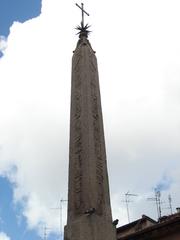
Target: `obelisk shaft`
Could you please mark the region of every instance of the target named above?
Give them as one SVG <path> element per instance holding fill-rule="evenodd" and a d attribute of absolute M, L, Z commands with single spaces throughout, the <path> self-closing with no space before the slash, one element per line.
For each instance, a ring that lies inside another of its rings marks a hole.
<path fill-rule="evenodd" d="M 68 215 L 65 239 L 70 240 L 115 240 L 115 229 L 112 222 L 108 179 L 105 146 L 102 115 L 100 96 L 97 63 L 95 55 L 86 37 L 82 37 L 79 42 L 73 56 L 72 65 L 72 78 L 71 101 L 70 137 L 69 175 L 68 204 Z"/>

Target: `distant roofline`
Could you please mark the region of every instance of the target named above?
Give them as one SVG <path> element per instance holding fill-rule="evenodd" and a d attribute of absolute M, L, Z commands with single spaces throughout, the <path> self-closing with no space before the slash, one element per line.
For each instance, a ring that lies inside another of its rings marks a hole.
<path fill-rule="evenodd" d="M 169 218 L 169 220 L 164 221 L 156 224 L 145 228 L 136 232 L 129 234 L 123 237 L 120 237 L 117 239 L 122 240 L 127 240 L 131 238 L 135 239 L 134 240 L 142 239 L 144 238 L 138 238 L 139 236 L 141 237 L 141 235 L 145 237 L 146 237 L 146 234 L 149 234 L 151 231 L 151 238 L 146 238 L 148 239 L 152 239 L 153 236 L 154 238 L 153 234 L 155 235 L 159 234 L 164 235 L 168 234 L 170 232 L 169 228 L 171 225 L 171 232 L 173 232 L 180 231 L 180 214 L 172 214 L 175 216 L 171 218 Z M 159 230 L 158 232 L 155 230 Z M 119 229 L 118 227 L 117 231 Z M 119 233 L 121 232 L 119 231 L 118 231 Z M 135 221 L 136 222 L 139 220 Z M 122 229 L 121 226 L 120 228 Z M 124 227 L 123 225 L 122 227 Z M 166 232 L 167 231 L 169 232 Z"/>
<path fill-rule="evenodd" d="M 158 222 L 153 219 L 145 215 L 142 215 L 142 218 L 136 220 L 132 222 L 125 225 L 121 226 L 117 228 L 117 233 L 121 232 L 123 230 L 130 228 L 134 226 L 139 222 L 141 221 L 142 222 L 146 220 L 148 220 L 153 223 L 156 224 L 158 224 L 156 223 Z"/>

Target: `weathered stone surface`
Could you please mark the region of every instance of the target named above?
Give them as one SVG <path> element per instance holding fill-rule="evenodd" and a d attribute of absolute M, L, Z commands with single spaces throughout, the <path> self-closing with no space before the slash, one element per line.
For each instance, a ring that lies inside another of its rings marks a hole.
<path fill-rule="evenodd" d="M 106 158 L 104 134 L 100 96 L 98 75 L 97 62 L 96 57 L 86 37 L 82 37 L 79 41 L 73 56 L 72 65 L 72 78 L 71 101 L 70 139 L 69 164 L 68 209 L 68 214 L 67 225 L 65 228 L 65 240 L 115 240 L 115 229 L 112 223 L 111 209 L 110 204 L 109 189 Z"/>

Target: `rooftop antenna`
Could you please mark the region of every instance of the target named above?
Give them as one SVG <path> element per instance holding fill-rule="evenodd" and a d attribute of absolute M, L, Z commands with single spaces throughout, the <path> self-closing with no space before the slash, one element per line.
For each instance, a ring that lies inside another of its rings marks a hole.
<path fill-rule="evenodd" d="M 139 195 L 135 194 L 129 193 L 129 190 L 126 194 L 125 192 L 125 200 L 127 212 L 128 221 L 130 224 L 130 220 L 129 207 L 129 203 L 133 201 L 130 200 L 130 197 L 136 197 Z"/>
<path fill-rule="evenodd" d="M 168 205 L 169 203 L 168 207 L 163 208 L 163 209 L 167 209 L 170 210 L 170 215 L 172 215 L 173 214 L 172 209 L 172 199 L 170 193 L 168 196 Z"/>
<path fill-rule="evenodd" d="M 44 235 L 43 239 L 46 240 L 47 240 L 47 235 L 48 237 L 47 231 L 51 229 L 52 228 L 46 227 L 46 226 L 45 224 L 44 231 Z"/>
<path fill-rule="evenodd" d="M 171 215 L 173 214 L 172 207 L 172 199 L 170 193 L 168 196 L 169 207 Z"/>
<path fill-rule="evenodd" d="M 155 197 L 153 198 L 147 198 L 147 200 L 151 201 L 155 201 L 157 210 L 158 220 L 161 218 L 162 214 L 161 207 L 161 202 L 162 204 L 161 199 L 161 192 L 157 189 L 155 188 L 154 192 L 155 190 Z"/>
<path fill-rule="evenodd" d="M 60 239 L 62 240 L 63 238 L 63 216 L 62 218 L 63 212 L 62 213 L 63 209 L 63 203 L 68 201 L 62 198 L 61 200 L 60 198 L 60 207 L 54 208 L 50 208 L 53 210 L 59 210 L 60 212 Z"/>
<path fill-rule="evenodd" d="M 63 203 L 67 202 L 69 200 L 63 199 L 61 199 L 60 202 L 60 219 L 61 217 L 60 221 L 61 225 L 60 224 L 61 230 L 61 235 L 63 240 Z"/>

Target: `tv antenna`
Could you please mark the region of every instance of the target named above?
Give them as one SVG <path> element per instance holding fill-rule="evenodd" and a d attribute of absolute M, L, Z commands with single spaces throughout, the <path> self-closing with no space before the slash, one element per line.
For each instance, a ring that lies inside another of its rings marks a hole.
<path fill-rule="evenodd" d="M 132 202 L 134 202 L 130 200 L 130 197 L 137 197 L 138 195 L 137 194 L 133 194 L 128 191 L 129 192 L 125 193 L 125 201 L 124 202 L 126 203 L 127 215 L 128 221 L 130 224 L 130 220 L 129 207 L 129 203 Z"/>
<path fill-rule="evenodd" d="M 170 215 L 172 215 L 173 214 L 172 209 L 172 199 L 170 193 L 168 196 L 168 207 L 162 209 L 166 209 L 170 210 Z"/>
<path fill-rule="evenodd" d="M 168 196 L 169 207 L 171 215 L 173 214 L 172 207 L 172 199 L 170 193 Z"/>
<path fill-rule="evenodd" d="M 161 218 L 162 214 L 161 207 L 161 202 L 162 204 L 161 199 L 161 194 L 160 190 L 159 190 L 155 188 L 154 192 L 155 190 L 155 197 L 153 198 L 147 198 L 147 200 L 151 201 L 155 201 L 157 210 L 158 220 Z"/>
<path fill-rule="evenodd" d="M 44 234 L 43 239 L 46 240 L 47 240 L 48 235 L 47 231 L 51 229 L 51 228 L 45 226 L 47 225 L 45 225 L 44 229 L 44 233 L 43 236 Z"/>
<path fill-rule="evenodd" d="M 60 198 L 60 206 L 56 208 L 50 208 L 53 210 L 59 210 L 60 212 L 60 239 L 63 239 L 63 215 L 62 217 L 63 213 L 63 203 L 68 201 L 62 198 L 61 200 Z"/>

